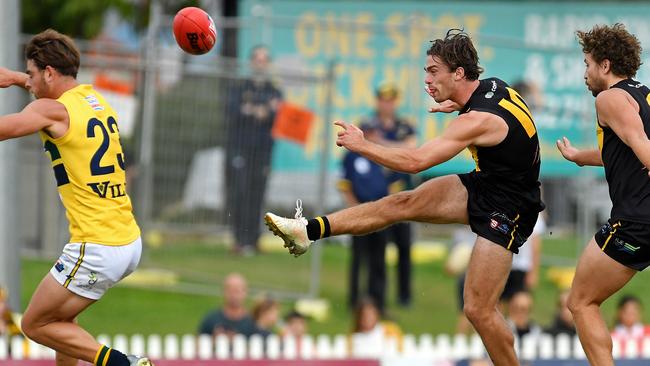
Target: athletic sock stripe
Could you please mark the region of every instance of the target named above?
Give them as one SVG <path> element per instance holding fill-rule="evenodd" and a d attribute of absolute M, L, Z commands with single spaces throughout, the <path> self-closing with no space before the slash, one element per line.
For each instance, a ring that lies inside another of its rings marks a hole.
<path fill-rule="evenodd" d="M 320 238 L 322 239 L 325 233 L 325 226 L 323 218 L 319 216 L 320 217 L 316 217 L 316 219 L 318 222 L 320 226 Z"/>
<path fill-rule="evenodd" d="M 73 269 L 69 275 L 63 286 L 67 288 L 76 274 L 81 264 L 82 264 L 85 253 L 85 249 L 86 243 L 82 243 L 80 249 L 80 254 L 78 259 Z"/>
<path fill-rule="evenodd" d="M 106 354 L 109 348 L 104 345 L 102 345 L 102 346 L 98 351 L 96 355 L 93 363 L 95 366 L 99 366 L 101 362 L 103 365 L 105 362 Z"/>
<path fill-rule="evenodd" d="M 104 358 L 104 360 L 102 364 L 102 366 L 106 366 L 109 359 L 110 355 L 112 349 L 110 348 L 109 347 Z"/>

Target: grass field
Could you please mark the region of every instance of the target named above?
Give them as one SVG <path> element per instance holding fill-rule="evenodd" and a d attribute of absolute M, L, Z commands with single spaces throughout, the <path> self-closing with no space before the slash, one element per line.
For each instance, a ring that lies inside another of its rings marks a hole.
<path fill-rule="evenodd" d="M 181 283 L 194 285 L 177 286 L 156 290 L 144 287 L 117 286 L 79 318 L 80 323 L 94 334 L 104 333 L 111 334 L 194 333 L 203 315 L 221 303 L 219 286 L 224 275 L 236 270 L 246 276 L 253 294 L 261 291 L 296 292 L 308 292 L 311 256 L 294 258 L 283 252 L 272 252 L 250 257 L 234 256 L 223 246 L 212 243 L 189 242 L 176 242 L 147 250 L 142 266 L 173 270 Z M 398 323 L 406 333 L 453 333 L 457 316 L 456 279 L 444 274 L 442 260 L 413 265 L 414 303 L 409 309 L 402 309 L 395 305 L 395 267 L 389 266 L 388 312 L 390 317 Z M 346 304 L 349 249 L 339 244 L 325 244 L 323 248 L 320 297 L 328 300 L 330 304 L 329 318 L 323 322 L 310 321 L 310 332 L 314 334 L 330 334 L 347 333 L 351 326 L 351 315 Z M 542 325 L 548 324 L 553 315 L 558 290 L 548 277 L 549 267 L 543 265 L 539 287 L 535 292 L 534 318 Z M 44 274 L 49 270 L 53 260 L 24 259 L 22 268 L 22 304 L 26 305 L 31 294 Z M 544 258 L 564 258 L 563 262 L 571 263 L 576 251 L 576 239 L 551 237 L 544 241 Z M 641 297 L 645 304 L 650 304 L 649 275 L 641 273 L 623 290 Z M 604 310 L 607 321 L 611 322 L 618 295 L 605 304 Z M 293 300 L 282 300 L 283 313 L 293 306 Z M 177 287 L 188 293 L 172 292 Z"/>

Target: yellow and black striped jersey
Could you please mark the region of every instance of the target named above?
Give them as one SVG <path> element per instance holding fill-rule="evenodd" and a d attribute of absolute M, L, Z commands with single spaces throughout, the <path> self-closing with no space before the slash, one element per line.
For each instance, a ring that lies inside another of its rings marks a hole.
<path fill-rule="evenodd" d="M 541 211 L 544 207 L 541 201 L 539 177 L 540 171 L 540 151 L 538 135 L 531 112 L 522 97 L 503 81 L 497 78 L 481 79 L 479 85 L 459 114 L 463 114 L 473 111 L 487 112 L 501 117 L 506 123 L 508 127 L 508 132 L 504 140 L 497 145 L 488 147 L 474 146 L 469 147 L 476 164 L 476 170 L 486 184 L 485 188 L 494 196 L 512 203 L 516 207 L 527 207 L 533 210 Z"/>
<path fill-rule="evenodd" d="M 648 178 L 648 171 L 631 148 L 622 141 L 610 127 L 603 127 L 599 123 L 601 155 L 609 188 L 609 192 L 613 205 L 611 212 L 611 220 L 623 220 L 642 223 L 650 223 L 650 178 Z M 650 88 L 636 80 L 630 79 L 624 79 L 610 88 L 618 88 L 627 92 L 639 104 L 639 116 L 642 122 L 646 135 L 650 137 Z"/>
<path fill-rule="evenodd" d="M 66 210 L 66 215 L 69 222 L 70 242 L 86 242 L 117 246 L 131 243 L 140 236 L 140 230 L 133 215 L 131 202 L 126 192 L 124 154 L 120 143 L 116 113 L 98 92 L 90 85 L 79 85 L 63 93 L 57 101 L 64 105 L 69 115 L 69 127 L 66 133 L 58 138 L 53 138 L 44 131 L 39 132 L 45 150 L 51 159 L 60 197 Z"/>

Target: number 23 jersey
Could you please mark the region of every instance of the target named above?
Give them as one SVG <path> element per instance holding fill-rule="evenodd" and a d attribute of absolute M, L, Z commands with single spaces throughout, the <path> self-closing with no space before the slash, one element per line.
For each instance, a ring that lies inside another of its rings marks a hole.
<path fill-rule="evenodd" d="M 140 236 L 140 231 L 132 212 L 132 205 L 126 190 L 124 157 L 119 137 L 116 113 L 98 92 L 93 89 L 92 85 L 82 84 L 65 92 L 56 100 L 64 105 L 69 115 L 69 127 L 66 133 L 58 138 L 53 138 L 44 131 L 39 132 L 45 150 L 50 156 L 59 194 L 66 210 L 66 215 L 69 222 L 70 242 L 87 242 L 99 244 L 117 246 L 131 243 Z"/>

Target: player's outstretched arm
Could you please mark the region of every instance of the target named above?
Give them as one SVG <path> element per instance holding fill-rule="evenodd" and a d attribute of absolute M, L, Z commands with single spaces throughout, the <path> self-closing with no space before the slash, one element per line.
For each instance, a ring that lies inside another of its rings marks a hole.
<path fill-rule="evenodd" d="M 28 105 L 20 112 L 7 115 L 0 117 L 0 141 L 3 140 L 29 135 L 40 130 L 47 130 L 54 138 L 62 136 L 67 131 L 68 123 L 68 116 L 65 107 L 60 103 L 54 100 L 45 98 L 34 101 Z"/>
<path fill-rule="evenodd" d="M 599 150 L 597 149 L 580 150 L 572 146 L 569 140 L 565 136 L 561 140 L 557 140 L 556 144 L 559 150 L 565 159 L 574 163 L 580 166 L 602 166 L 603 164 L 601 154 Z"/>
<path fill-rule="evenodd" d="M 473 113 L 471 117 L 469 114 L 462 115 L 451 121 L 442 135 L 416 148 L 394 148 L 382 146 L 368 141 L 363 137 L 363 132 L 356 126 L 340 121 L 334 123 L 343 129 L 338 132 L 337 145 L 358 153 L 375 162 L 392 170 L 414 174 L 442 163 L 454 157 L 468 146 L 475 143 L 482 137 L 490 134 L 490 130 L 495 125 L 491 123 L 484 123 L 482 115 L 491 116 L 486 113 Z"/>
<path fill-rule="evenodd" d="M 29 76 L 25 73 L 11 70 L 0 66 L 0 88 L 6 88 L 12 86 L 19 86 L 26 89 L 25 85 Z"/>
<path fill-rule="evenodd" d="M 650 141 L 644 129 L 644 125 L 638 112 L 638 105 L 627 92 L 617 89 L 610 89 L 600 93 L 596 99 L 596 110 L 600 121 L 612 129 L 621 140 L 632 149 L 637 157 L 645 167 L 649 170 L 648 174 L 650 175 Z"/>

